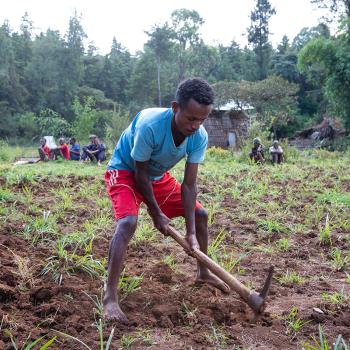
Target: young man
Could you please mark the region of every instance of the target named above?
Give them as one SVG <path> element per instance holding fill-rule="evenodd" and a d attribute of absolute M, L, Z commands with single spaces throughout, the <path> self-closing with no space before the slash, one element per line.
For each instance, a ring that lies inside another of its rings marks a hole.
<path fill-rule="evenodd" d="M 48 146 L 45 138 L 41 138 L 40 141 L 40 146 L 38 149 L 39 154 L 41 162 L 42 161 L 49 161 L 51 158 L 51 151 L 49 146 Z"/>
<path fill-rule="evenodd" d="M 70 159 L 73 160 L 77 161 L 80 160 L 80 145 L 77 143 L 75 138 L 73 137 L 71 137 L 69 142 L 71 146 L 70 149 Z"/>
<path fill-rule="evenodd" d="M 274 140 L 272 145 L 269 150 L 270 155 L 270 159 L 273 164 L 278 164 L 282 163 L 283 159 L 283 150 L 278 141 L 276 140 Z"/>
<path fill-rule="evenodd" d="M 138 212 L 141 202 L 145 202 L 156 228 L 166 235 L 171 218 L 184 215 L 186 223 L 186 238 L 192 249 L 199 246 L 202 252 L 207 253 L 208 244 L 207 213 L 196 199 L 197 195 L 196 181 L 197 177 L 198 164 L 203 161 L 208 139 L 207 133 L 201 125 L 211 112 L 214 96 L 212 88 L 204 80 L 193 78 L 182 82 L 177 89 L 176 98 L 171 108 L 156 108 L 144 110 L 137 114 L 134 120 L 123 133 L 116 147 L 105 176 L 107 190 L 111 198 L 117 223 L 115 232 L 110 245 L 107 287 L 104 298 L 104 314 L 106 318 L 113 319 L 126 324 L 128 319 L 120 308 L 117 293 L 117 287 L 127 246 L 136 229 Z M 229 287 L 210 272 L 206 267 L 198 263 L 197 276 L 197 282 L 206 282 L 225 292 L 229 292 Z M 167 172 L 184 157 L 188 157 L 184 172 L 184 179 L 181 185 Z"/>
<path fill-rule="evenodd" d="M 89 157 L 92 162 L 94 159 L 94 157 L 97 161 L 98 166 L 101 166 L 101 162 L 105 160 L 106 159 L 105 152 L 106 148 L 104 144 L 100 142 L 97 136 L 95 135 L 90 135 L 89 137 L 90 141 L 90 145 L 89 145 L 83 147 L 83 152 L 81 158 L 81 162 L 85 162 Z"/>
<path fill-rule="evenodd" d="M 261 143 L 261 142 L 259 138 L 255 138 L 253 141 L 253 146 L 250 153 L 249 152 L 250 159 L 255 161 L 255 162 L 259 164 L 263 164 L 265 162 L 264 151 L 264 147 Z"/>
<path fill-rule="evenodd" d="M 59 145 L 58 149 L 60 150 L 61 155 L 64 159 L 69 160 L 70 158 L 70 151 L 68 146 L 65 142 L 65 140 L 62 136 L 59 140 Z"/>

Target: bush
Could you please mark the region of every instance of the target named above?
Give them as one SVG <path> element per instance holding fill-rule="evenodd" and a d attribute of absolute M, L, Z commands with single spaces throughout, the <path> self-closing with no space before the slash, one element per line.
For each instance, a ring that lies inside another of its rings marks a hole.
<path fill-rule="evenodd" d="M 106 123 L 106 140 L 107 144 L 113 148 L 117 143 L 123 131 L 126 129 L 130 122 L 129 112 L 124 108 L 122 106 L 118 105 L 115 109 L 112 116 L 111 117 Z"/>
<path fill-rule="evenodd" d="M 7 143 L 3 140 L 0 140 L 0 161 L 9 161 L 11 157 L 11 150 Z"/>

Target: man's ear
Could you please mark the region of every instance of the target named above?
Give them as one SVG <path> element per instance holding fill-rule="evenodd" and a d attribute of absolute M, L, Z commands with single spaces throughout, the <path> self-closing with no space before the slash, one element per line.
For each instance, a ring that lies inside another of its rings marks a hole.
<path fill-rule="evenodd" d="M 178 102 L 174 101 L 172 101 L 171 105 L 174 115 L 176 114 L 180 107 L 179 106 Z"/>

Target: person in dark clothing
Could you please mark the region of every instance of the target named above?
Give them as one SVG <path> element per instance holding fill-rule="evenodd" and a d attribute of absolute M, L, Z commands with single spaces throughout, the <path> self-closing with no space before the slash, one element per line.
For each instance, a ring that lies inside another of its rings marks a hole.
<path fill-rule="evenodd" d="M 90 138 L 90 144 L 86 146 L 83 147 L 83 152 L 81 157 L 81 161 L 83 162 L 87 161 L 88 157 L 92 162 L 95 158 L 96 159 L 99 166 L 101 166 L 101 162 L 105 160 L 106 159 L 105 152 L 106 148 L 104 144 L 100 142 L 100 141 L 96 135 L 90 135 L 89 140 Z"/>
<path fill-rule="evenodd" d="M 70 159 L 73 160 L 77 161 L 80 160 L 80 146 L 77 142 L 76 144 L 76 139 L 73 137 L 71 137 L 69 142 L 71 146 L 70 149 Z"/>
<path fill-rule="evenodd" d="M 39 154 L 41 162 L 42 161 L 49 161 L 51 158 L 51 152 L 50 148 L 47 144 L 47 142 L 45 138 L 41 138 L 40 141 L 40 146 L 38 149 Z"/>
<path fill-rule="evenodd" d="M 263 164 L 265 162 L 264 151 L 264 147 L 261 143 L 260 139 L 259 138 L 255 138 L 253 141 L 253 149 L 252 147 L 250 154 L 249 152 L 250 159 L 255 161 L 255 162 L 259 164 Z"/>

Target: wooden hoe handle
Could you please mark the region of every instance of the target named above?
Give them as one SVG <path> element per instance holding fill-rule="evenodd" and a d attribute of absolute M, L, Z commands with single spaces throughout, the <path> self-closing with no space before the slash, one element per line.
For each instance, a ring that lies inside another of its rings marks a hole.
<path fill-rule="evenodd" d="M 268 275 L 263 288 L 260 294 L 254 291 L 249 289 L 237 279 L 225 270 L 219 265 L 198 249 L 191 250 L 190 246 L 184 237 L 173 227 L 169 226 L 168 234 L 178 243 L 183 247 L 187 254 L 194 257 L 201 263 L 206 266 L 209 270 L 223 281 L 232 289 L 237 292 L 244 301 L 257 313 L 262 312 L 264 307 L 264 302 L 267 296 L 268 292 L 272 279 L 273 271 L 273 267 L 270 267 Z"/>

